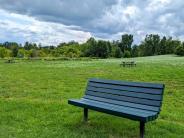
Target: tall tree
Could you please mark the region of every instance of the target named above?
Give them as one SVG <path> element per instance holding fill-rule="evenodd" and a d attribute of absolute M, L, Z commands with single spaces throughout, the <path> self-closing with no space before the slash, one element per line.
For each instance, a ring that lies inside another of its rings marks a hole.
<path fill-rule="evenodd" d="M 90 37 L 92 38 L 88 39 L 86 43 L 87 43 L 87 47 L 86 51 L 85 51 L 87 56 L 90 56 L 95 57 L 96 56 L 97 42 L 94 38 Z"/>
<path fill-rule="evenodd" d="M 147 56 L 158 55 L 159 53 L 160 40 L 160 36 L 156 34 L 149 34 L 151 35 L 146 35 L 145 39 L 144 40 L 141 44 L 141 48 L 143 51 L 142 50 L 143 56 Z"/>
<path fill-rule="evenodd" d="M 14 46 L 12 48 L 12 55 L 13 57 L 17 57 L 18 53 L 18 47 Z"/>
<path fill-rule="evenodd" d="M 101 40 L 99 40 L 97 46 L 95 50 L 95 53 L 96 57 L 106 58 L 111 55 L 109 54 L 110 52 L 108 42 Z"/>
<path fill-rule="evenodd" d="M 160 49 L 159 54 L 162 55 L 166 54 L 166 43 L 167 45 L 166 41 L 167 43 L 167 38 L 165 36 L 161 39 L 160 44 Z"/>
<path fill-rule="evenodd" d="M 121 43 L 119 45 L 120 49 L 121 47 L 122 52 L 127 51 L 131 51 L 131 46 L 133 42 L 133 35 L 129 34 L 125 34 L 123 35 L 122 36 Z"/>
<path fill-rule="evenodd" d="M 38 49 L 37 45 L 38 44 L 34 43 L 25 42 L 24 47 L 25 50 Z"/>
<path fill-rule="evenodd" d="M 175 51 L 175 54 L 180 56 L 184 56 L 184 42 L 179 46 L 178 45 Z"/>
<path fill-rule="evenodd" d="M 138 57 L 139 56 L 139 52 L 138 47 L 139 46 L 135 45 L 132 47 L 131 56 L 134 57 Z"/>

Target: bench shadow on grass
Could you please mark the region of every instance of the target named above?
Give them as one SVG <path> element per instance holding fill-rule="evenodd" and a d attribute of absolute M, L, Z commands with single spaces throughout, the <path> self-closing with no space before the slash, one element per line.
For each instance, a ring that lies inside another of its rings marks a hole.
<path fill-rule="evenodd" d="M 77 117 L 74 117 L 73 119 L 75 118 L 75 120 L 68 122 L 67 128 L 73 133 L 80 134 L 85 137 L 108 137 L 112 138 L 116 137 L 131 138 L 135 138 L 139 137 L 139 122 L 123 118 L 110 115 L 102 113 L 91 111 L 90 110 L 89 115 L 88 122 L 84 122 L 83 119 L 83 112 L 79 112 L 77 113 Z"/>

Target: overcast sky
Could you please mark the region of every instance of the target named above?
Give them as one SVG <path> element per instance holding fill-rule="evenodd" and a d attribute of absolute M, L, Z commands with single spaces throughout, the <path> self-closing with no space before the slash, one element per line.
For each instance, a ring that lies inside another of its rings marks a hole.
<path fill-rule="evenodd" d="M 184 0 L 109 0 L 0 0 L 0 42 L 9 41 L 15 41 L 19 43 L 24 43 L 25 41 L 29 41 L 39 43 L 41 42 L 44 45 L 55 45 L 61 42 L 67 42 L 73 40 L 83 42 L 89 38 L 94 37 L 98 39 L 114 40 L 120 39 L 120 36 L 125 33 L 129 33 L 134 35 L 135 42 L 138 43 L 144 38 L 146 34 L 154 33 L 162 35 L 171 36 L 179 39 L 184 40 Z"/>

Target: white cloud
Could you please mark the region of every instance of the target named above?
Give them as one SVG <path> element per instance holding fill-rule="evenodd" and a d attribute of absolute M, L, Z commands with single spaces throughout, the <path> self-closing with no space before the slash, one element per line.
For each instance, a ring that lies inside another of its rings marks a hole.
<path fill-rule="evenodd" d="M 110 9 L 105 9 L 107 10 L 103 12 L 105 13 L 101 16 L 102 17 L 98 19 L 93 21 L 93 23 L 94 23 L 96 27 L 101 27 L 108 28 L 113 26 L 116 27 L 112 29 L 114 29 L 118 28 L 118 29 L 123 26 L 124 26 L 129 23 L 131 23 L 132 20 L 136 20 L 139 16 L 139 12 L 140 12 L 139 8 L 133 5 L 128 6 L 124 4 L 123 4 L 121 0 L 119 0 L 117 4 L 113 5 L 112 6 Z"/>
<path fill-rule="evenodd" d="M 91 37 L 91 33 L 78 30 L 75 30 L 75 28 L 80 28 L 76 26 L 67 26 L 60 23 L 55 23 L 49 22 L 39 21 L 31 17 L 25 15 L 21 15 L 13 13 L 8 13 L 4 11 L 0 10 L 0 14 L 4 16 L 0 18 L 2 18 L 0 21 L 0 30 L 1 36 L 4 36 L 4 42 L 6 38 L 6 40 L 15 41 L 20 40 L 29 41 L 37 43 L 41 43 L 44 45 L 55 45 L 61 42 L 67 42 L 73 40 L 75 40 L 79 42 L 83 42 L 87 40 L 87 39 Z"/>
<path fill-rule="evenodd" d="M 144 38 L 146 34 L 152 34 L 150 33 L 168 36 L 172 36 L 174 38 L 178 38 L 182 40 L 184 40 L 184 38 L 182 32 L 184 32 L 184 11 L 183 7 L 184 5 L 184 1 L 180 0 L 173 1 L 169 0 L 147 0 L 143 1 L 139 0 L 131 0 L 127 3 L 123 0 L 118 0 L 117 4 L 114 5 L 113 4 L 111 8 L 107 9 L 106 10 L 104 14 L 101 18 L 93 22 L 98 22 L 95 24 L 97 29 L 98 28 L 102 29 L 102 31 L 109 32 L 109 37 L 114 38 L 115 36 L 119 36 L 119 34 L 125 33 L 129 33 L 134 35 L 134 38 L 136 43 L 140 42 Z M 104 35 L 105 37 L 108 35 Z"/>
<path fill-rule="evenodd" d="M 168 7 L 171 2 L 171 0 L 150 0 L 148 6 L 146 8 L 147 11 L 151 12 L 159 10 L 162 10 L 162 8 L 166 8 L 167 5 Z"/>

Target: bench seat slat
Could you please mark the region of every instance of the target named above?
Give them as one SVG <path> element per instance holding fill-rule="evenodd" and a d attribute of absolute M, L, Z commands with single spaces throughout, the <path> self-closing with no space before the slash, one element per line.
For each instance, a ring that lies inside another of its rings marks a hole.
<path fill-rule="evenodd" d="M 90 104 L 90 103 L 94 104 L 93 103 L 98 105 L 102 105 L 114 108 L 119 109 L 128 110 L 126 111 L 134 112 L 142 114 L 153 115 L 153 114 L 157 114 L 157 112 L 144 110 L 135 108 L 129 107 L 118 105 L 113 104 L 109 103 L 102 102 L 98 101 L 91 100 L 89 99 L 81 98 L 81 100 Z"/>
<path fill-rule="evenodd" d="M 130 107 L 139 109 L 151 111 L 158 112 L 160 111 L 160 108 L 158 107 L 145 105 L 139 104 L 128 102 L 114 100 L 105 98 L 98 97 L 87 95 L 84 96 L 85 99 L 89 99 L 91 100 L 103 102 L 117 105 Z"/>
<path fill-rule="evenodd" d="M 118 85 L 116 84 L 121 85 L 131 86 L 140 87 L 144 87 L 147 88 L 145 87 L 150 88 L 158 88 L 162 89 L 164 86 L 164 84 L 151 83 L 139 82 L 134 82 L 122 81 L 114 80 L 110 80 L 100 79 L 92 78 L 88 81 L 92 82 L 105 83 L 109 84 L 113 84 Z"/>
<path fill-rule="evenodd" d="M 86 95 L 89 95 L 99 97 L 110 99 L 122 101 L 126 101 L 129 102 L 142 104 L 147 105 L 155 106 L 159 107 L 161 103 L 161 101 L 150 100 L 137 98 L 129 97 L 125 96 L 121 96 L 115 95 L 104 93 L 90 91 L 86 91 Z"/>
<path fill-rule="evenodd" d="M 98 104 L 100 103 L 96 104 L 95 102 L 89 102 L 81 100 L 69 100 L 68 102 L 71 104 L 82 107 L 87 108 L 98 111 L 103 112 L 114 115 L 128 118 L 133 120 L 137 120 L 141 121 L 140 120 L 145 122 L 150 121 L 156 118 L 157 116 L 157 114 L 152 114 L 137 112 L 126 109 L 126 110 L 123 108 L 116 106 L 113 105 L 113 106 L 109 104 Z"/>
<path fill-rule="evenodd" d="M 131 92 L 123 90 L 114 90 L 105 88 L 101 88 L 89 86 L 88 88 L 87 86 L 87 90 L 93 91 L 96 92 L 100 92 L 112 94 L 117 95 L 119 95 L 133 97 L 148 99 L 155 100 L 162 100 L 162 96 L 160 95 L 154 95 L 150 94 L 142 93 Z"/>
<path fill-rule="evenodd" d="M 93 82 L 89 82 L 88 84 L 88 88 L 90 86 L 100 88 L 105 88 L 113 90 L 122 90 L 135 92 L 140 93 L 145 93 L 149 94 L 162 95 L 162 89 L 157 89 L 149 88 L 139 87 L 125 86 L 121 85 L 109 84 L 99 83 Z"/>

